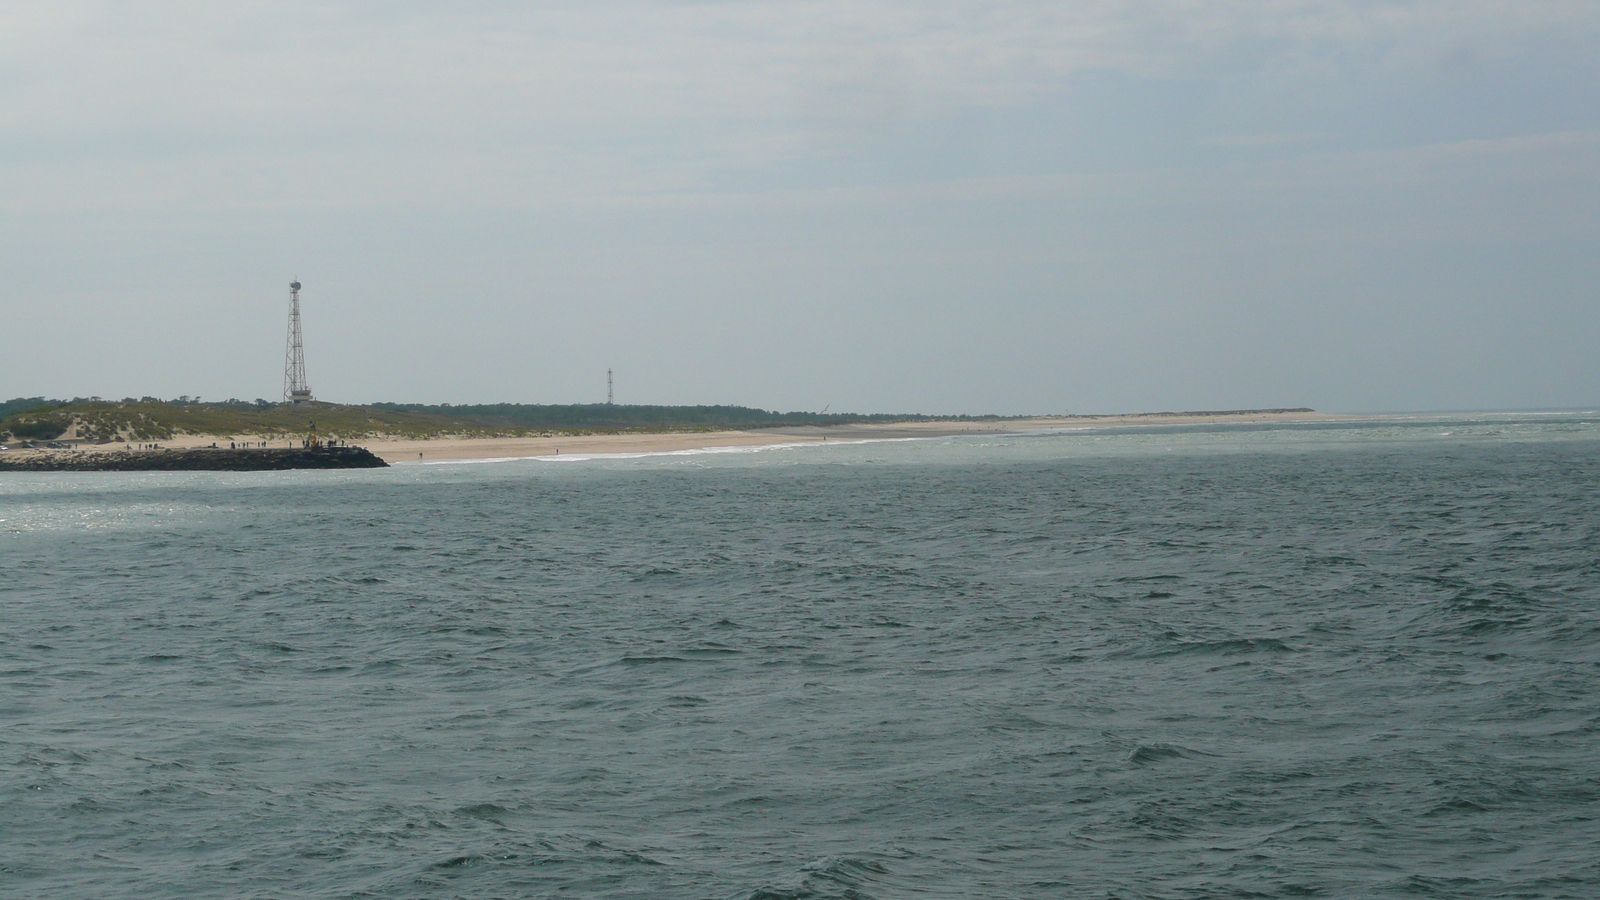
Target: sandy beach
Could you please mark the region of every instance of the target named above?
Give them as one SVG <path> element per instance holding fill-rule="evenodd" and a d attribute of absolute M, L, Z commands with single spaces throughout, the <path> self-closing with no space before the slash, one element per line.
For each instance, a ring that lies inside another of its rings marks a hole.
<path fill-rule="evenodd" d="M 500 438 L 444 437 L 425 440 L 366 439 L 356 442 L 392 464 L 450 460 L 514 458 L 567 454 L 618 454 L 664 452 L 723 447 L 751 447 L 842 440 L 929 438 L 971 434 L 1010 434 L 1064 429 L 1193 424 L 1314 421 L 1340 418 L 1336 415 L 1308 412 L 1197 415 L 1166 414 L 1048 417 L 979 421 L 953 420 L 899 423 L 793 427 L 744 431 L 637 433 Z"/>
<path fill-rule="evenodd" d="M 739 431 L 584 434 L 517 437 L 476 437 L 447 435 L 426 439 L 384 437 L 351 438 L 348 443 L 364 447 L 391 464 L 549 456 L 564 454 L 622 454 L 667 452 L 726 447 L 758 447 L 812 442 L 939 437 L 984 434 L 1013 434 L 1055 430 L 1137 426 L 1314 421 L 1336 419 L 1342 416 L 1312 412 L 1243 412 L 1239 413 L 1166 413 L 1088 416 L 1039 417 L 989 420 L 953 420 L 824 426 L 805 426 Z M 160 449 L 256 447 L 288 448 L 299 443 L 280 436 L 242 435 L 181 435 L 157 442 Z M 77 453 L 122 449 L 124 444 L 78 445 Z M 74 451 L 13 449 L 12 454 L 48 454 Z"/>

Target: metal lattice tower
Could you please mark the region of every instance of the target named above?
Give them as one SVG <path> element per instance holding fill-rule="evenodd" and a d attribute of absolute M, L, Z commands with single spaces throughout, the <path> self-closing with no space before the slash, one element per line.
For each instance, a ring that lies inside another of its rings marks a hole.
<path fill-rule="evenodd" d="M 291 294 L 284 380 L 284 401 L 296 404 L 307 403 L 312 400 L 312 394 L 306 379 L 303 341 L 298 293 L 301 288 L 300 282 L 296 280 L 290 283 Z"/>
<path fill-rule="evenodd" d="M 613 405 L 613 389 L 612 370 L 608 367 L 607 374 L 607 405 Z"/>

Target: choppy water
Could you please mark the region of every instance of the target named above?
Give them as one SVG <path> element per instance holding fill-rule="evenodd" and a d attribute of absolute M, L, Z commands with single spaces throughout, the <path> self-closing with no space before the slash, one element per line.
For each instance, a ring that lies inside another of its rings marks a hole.
<path fill-rule="evenodd" d="M 1506 416 L 1263 428 L 1176 429 L 803 447 L 751 453 L 424 466 L 355 473 L 7 475 L 0 484 L 0 891 L 12 898 L 407 897 L 831 898 L 1600 897 L 1600 415 Z"/>

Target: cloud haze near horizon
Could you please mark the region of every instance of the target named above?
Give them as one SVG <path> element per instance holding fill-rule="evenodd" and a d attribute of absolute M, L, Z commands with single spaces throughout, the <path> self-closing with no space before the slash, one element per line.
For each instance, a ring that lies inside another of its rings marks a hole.
<path fill-rule="evenodd" d="M 738 403 L 766 408 L 947 413 L 1052 413 L 1304 405 L 1340 411 L 1587 406 L 1600 403 L 1600 104 L 1600 8 L 1589 2 L 1231 0 L 927 2 L 628 1 L 608 3 L 0 4 L 0 226 L 5 249 L 0 395 L 279 397 L 288 280 L 302 279 L 309 378 L 319 398 L 337 401 L 586 402 L 604 400 L 606 368 L 615 369 L 618 403 Z"/>

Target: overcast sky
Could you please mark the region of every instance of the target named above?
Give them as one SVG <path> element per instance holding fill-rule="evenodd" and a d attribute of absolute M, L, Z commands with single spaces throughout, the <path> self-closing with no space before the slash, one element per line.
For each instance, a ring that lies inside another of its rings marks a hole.
<path fill-rule="evenodd" d="M 4 3 L 0 10 L 0 396 L 281 397 L 288 281 L 301 279 L 308 377 L 319 400 L 542 403 L 603 401 L 610 367 L 620 403 L 730 403 L 788 410 L 1050 413 L 1307 405 L 1332 412 L 1600 405 L 1600 5 L 1591 0 L 1186 0 L 479 2 Z"/>

